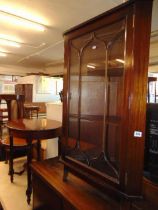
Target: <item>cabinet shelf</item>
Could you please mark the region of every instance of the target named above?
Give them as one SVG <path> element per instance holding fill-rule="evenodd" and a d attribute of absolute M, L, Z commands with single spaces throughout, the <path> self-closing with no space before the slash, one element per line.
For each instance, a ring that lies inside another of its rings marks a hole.
<path fill-rule="evenodd" d="M 108 68 L 107 72 L 107 76 L 110 77 L 122 77 L 124 72 L 124 68 L 120 67 L 118 68 Z"/>
<path fill-rule="evenodd" d="M 104 116 L 100 115 L 82 115 L 78 116 L 77 114 L 70 114 L 69 117 L 71 118 L 83 120 L 92 121 L 102 121 L 104 120 Z M 110 116 L 106 117 L 105 123 L 108 124 L 119 125 L 121 122 L 121 117 L 115 116 Z"/>

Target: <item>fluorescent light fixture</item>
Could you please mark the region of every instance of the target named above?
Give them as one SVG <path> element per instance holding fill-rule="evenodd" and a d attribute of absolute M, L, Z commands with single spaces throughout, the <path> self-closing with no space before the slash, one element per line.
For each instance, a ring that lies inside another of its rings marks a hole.
<path fill-rule="evenodd" d="M 8 55 L 6 53 L 0 52 L 0 57 L 6 57 Z"/>
<path fill-rule="evenodd" d="M 91 65 L 88 64 L 87 67 L 90 68 L 95 69 L 95 66 Z"/>
<path fill-rule="evenodd" d="M 12 24 L 23 28 L 27 28 L 39 31 L 44 31 L 45 29 L 45 27 L 43 25 L 33 21 L 20 16 L 18 16 L 12 13 L 8 13 L 7 11 L 0 9 L 0 20 L 4 22 L 7 22 L 7 24 Z"/>
<path fill-rule="evenodd" d="M 114 59 L 117 61 L 124 64 L 126 62 L 124 60 L 120 59 Z"/>
<path fill-rule="evenodd" d="M 10 40 L 2 39 L 0 37 L 0 45 L 7 46 L 15 47 L 19 48 L 22 46 L 18 43 Z"/>
<path fill-rule="evenodd" d="M 43 25 L 47 24 L 46 21 L 47 23 L 46 19 L 41 16 L 38 15 L 38 12 L 36 15 L 33 9 L 32 12 L 25 7 L 25 5 L 23 6 L 19 6 L 16 4 L 17 5 L 10 4 L 6 5 L 8 4 L 3 4 L 1 5 L 0 6 L 0 11 L 2 11 L 6 13 L 12 14 L 13 15 L 18 16 L 25 19 L 38 23 L 41 23 Z"/>
<path fill-rule="evenodd" d="M 11 53 L 9 51 L 4 48 L 0 46 L 0 52 L 9 53 Z"/>
<path fill-rule="evenodd" d="M 19 37 L 7 34 L 4 34 L 0 33 L 0 39 L 3 39 L 13 41 L 18 43 L 22 42 L 21 38 L 20 40 Z"/>

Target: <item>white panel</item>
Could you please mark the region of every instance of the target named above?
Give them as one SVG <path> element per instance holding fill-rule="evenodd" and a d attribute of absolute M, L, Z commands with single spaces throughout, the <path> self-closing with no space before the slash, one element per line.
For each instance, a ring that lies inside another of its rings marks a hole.
<path fill-rule="evenodd" d="M 58 103 L 47 103 L 46 106 L 46 113 L 47 119 L 57 120 L 58 121 L 62 122 L 62 103 L 60 102 L 56 102 Z M 47 140 L 46 154 L 46 158 L 50 158 L 53 157 L 58 156 L 58 138 L 53 138 L 55 139 L 51 139 Z"/>

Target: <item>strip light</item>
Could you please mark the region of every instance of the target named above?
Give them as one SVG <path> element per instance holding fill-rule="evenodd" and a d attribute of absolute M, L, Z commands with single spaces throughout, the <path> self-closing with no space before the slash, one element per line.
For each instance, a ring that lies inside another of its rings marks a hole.
<path fill-rule="evenodd" d="M 7 46 L 15 47 L 19 48 L 22 46 L 18 43 L 10 40 L 0 38 L 0 45 Z"/>
<path fill-rule="evenodd" d="M 4 10 L 0 10 L 0 20 L 8 23 L 11 24 L 22 27 L 31 29 L 39 31 L 44 31 L 45 29 L 44 25 L 38 23 L 28 19 L 21 17 L 11 13 L 9 13 Z"/>
<path fill-rule="evenodd" d="M 0 57 L 6 57 L 8 55 L 6 53 L 0 52 Z"/>

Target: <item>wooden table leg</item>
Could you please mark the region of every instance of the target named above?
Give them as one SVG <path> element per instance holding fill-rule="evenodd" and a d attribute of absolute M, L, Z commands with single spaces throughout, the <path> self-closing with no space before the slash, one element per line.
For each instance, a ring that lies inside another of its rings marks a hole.
<path fill-rule="evenodd" d="M 33 117 L 32 110 L 30 110 L 30 117 L 32 120 Z"/>
<path fill-rule="evenodd" d="M 37 111 L 37 119 L 38 117 L 39 109 L 35 110 Z"/>
<path fill-rule="evenodd" d="M 58 157 L 62 156 L 61 155 L 61 136 L 59 136 L 58 139 Z"/>
<path fill-rule="evenodd" d="M 27 139 L 27 146 L 28 144 L 27 153 L 27 187 L 26 194 L 27 198 L 27 202 L 29 205 L 31 200 L 32 186 L 32 179 L 31 170 L 32 154 L 32 139 Z"/>
<path fill-rule="evenodd" d="M 2 122 L 0 122 L 0 136 L 1 140 L 3 137 L 2 124 Z"/>
<path fill-rule="evenodd" d="M 9 160 L 9 169 L 10 181 L 13 182 L 14 169 L 13 168 L 13 137 L 14 136 L 10 135 L 10 149 L 9 153 L 10 151 Z"/>
<path fill-rule="evenodd" d="M 41 143 L 40 139 L 37 139 L 37 160 L 40 161 L 41 159 Z"/>

